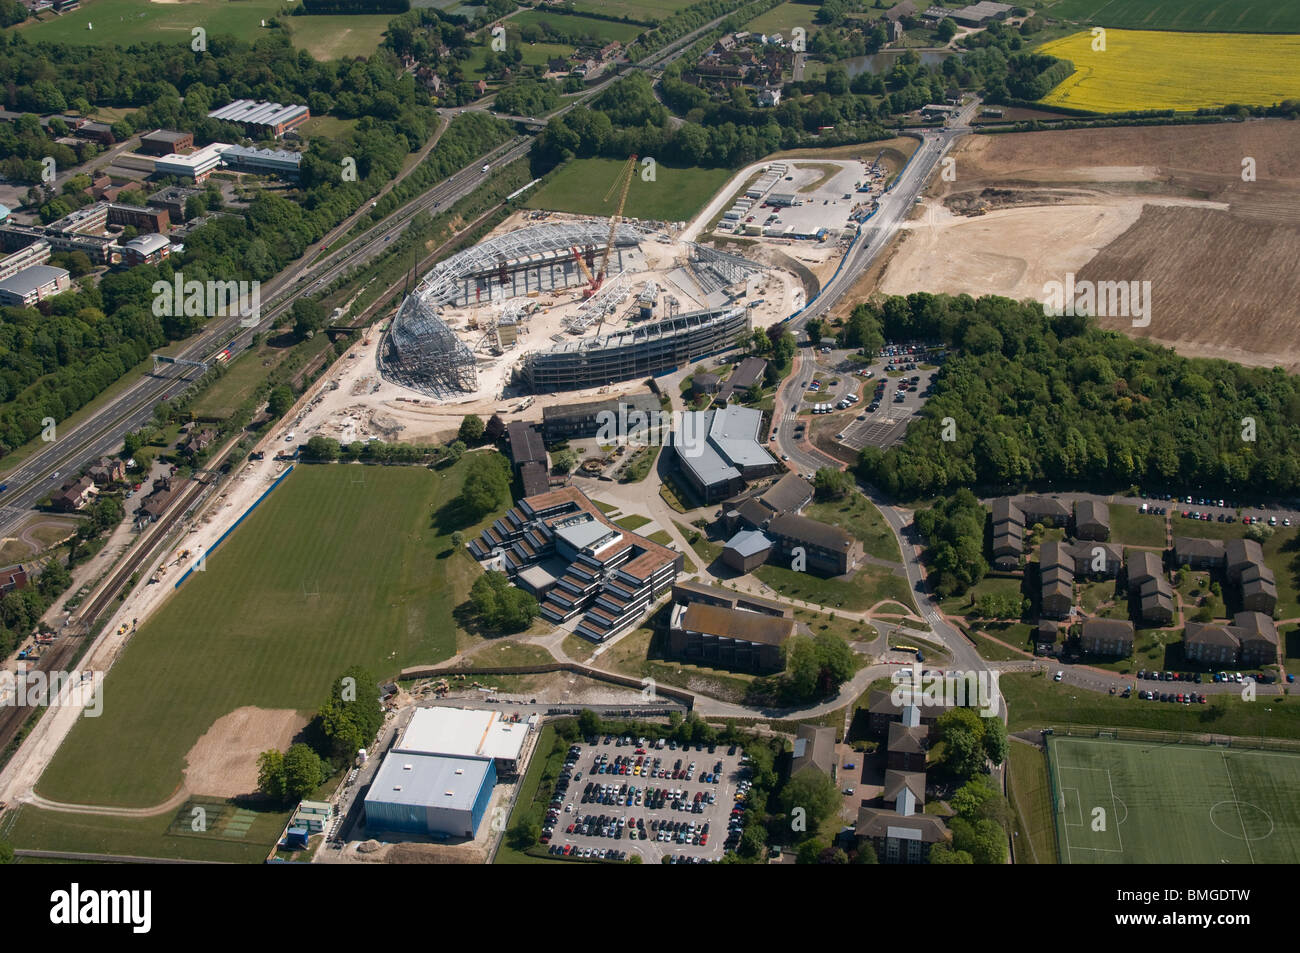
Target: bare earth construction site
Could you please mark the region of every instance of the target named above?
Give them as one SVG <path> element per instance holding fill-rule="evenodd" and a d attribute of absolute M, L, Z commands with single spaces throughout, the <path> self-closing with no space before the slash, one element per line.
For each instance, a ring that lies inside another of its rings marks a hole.
<path fill-rule="evenodd" d="M 966 137 L 954 150 L 956 181 L 935 180 L 917 218 L 906 227 L 877 288 L 887 294 L 904 294 L 919 290 L 1042 299 L 1044 284 L 1073 271 L 1079 280 L 1126 281 L 1142 276 L 1153 281 L 1151 326 L 1135 329 L 1127 318 L 1099 316 L 1102 326 L 1152 338 L 1185 354 L 1296 369 L 1300 364 L 1292 317 L 1300 283 L 1296 267 L 1300 260 L 1300 129 L 1285 120 L 1266 120 L 1212 125 L 1060 131 Z"/>
<path fill-rule="evenodd" d="M 802 290 L 796 277 L 746 259 L 688 242 L 677 242 L 666 232 L 636 224 L 549 216 L 545 223 L 514 220 L 479 244 L 435 266 L 402 305 L 385 338 L 380 357 L 381 373 L 388 379 L 447 403 L 506 399 L 527 394 L 582 390 L 667 373 L 698 358 L 732 348 L 755 326 L 767 326 L 787 316 Z"/>

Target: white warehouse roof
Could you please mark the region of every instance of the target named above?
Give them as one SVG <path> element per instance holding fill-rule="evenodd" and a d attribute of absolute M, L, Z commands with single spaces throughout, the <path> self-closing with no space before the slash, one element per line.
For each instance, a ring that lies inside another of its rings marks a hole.
<path fill-rule="evenodd" d="M 525 722 L 514 723 L 501 721 L 498 712 L 441 707 L 417 709 L 395 750 L 400 751 L 442 755 L 455 758 L 470 758 L 518 760 L 529 729 Z"/>

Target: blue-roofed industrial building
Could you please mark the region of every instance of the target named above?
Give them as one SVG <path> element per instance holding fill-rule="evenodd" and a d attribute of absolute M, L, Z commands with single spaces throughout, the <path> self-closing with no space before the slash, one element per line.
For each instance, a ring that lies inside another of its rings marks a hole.
<path fill-rule="evenodd" d="M 473 838 L 487 810 L 496 780 L 495 762 L 490 758 L 456 758 L 395 750 L 388 754 L 373 781 L 365 799 L 366 828 L 373 831 L 391 831 L 411 834 Z"/>

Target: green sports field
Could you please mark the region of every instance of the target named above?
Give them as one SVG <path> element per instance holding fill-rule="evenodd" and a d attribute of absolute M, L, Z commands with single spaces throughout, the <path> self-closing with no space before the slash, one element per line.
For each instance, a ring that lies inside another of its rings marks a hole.
<path fill-rule="evenodd" d="M 1293 793 L 1300 787 L 1300 755 L 1205 746 L 1132 742 L 1093 738 L 1050 737 L 1048 754 L 1053 781 L 1058 842 L 1063 863 L 1175 864 L 1294 864 L 1300 861 L 1300 804 Z"/>
<path fill-rule="evenodd" d="M 1038 11 L 1056 18 L 1074 20 L 1084 24 L 1133 29 L 1205 32 L 1244 32 L 1281 33 L 1300 32 L 1300 0 L 1059 0 Z"/>
<path fill-rule="evenodd" d="M 421 467 L 299 466 L 206 561 L 206 572 L 195 573 L 134 636 L 106 678 L 102 716 L 78 721 L 37 786 L 50 800 L 143 808 L 165 802 L 182 781 L 187 753 L 216 720 L 243 706 L 296 710 L 308 716 L 326 697 L 332 680 L 350 665 L 362 664 L 379 677 L 392 676 L 405 666 L 441 661 L 454 653 L 457 635 L 453 614 L 480 570 L 463 551 L 451 552 L 451 524 L 437 514 L 459 491 L 463 465 L 437 472 Z"/>
<path fill-rule="evenodd" d="M 630 187 L 624 212 L 627 216 L 668 221 L 688 220 L 721 188 L 732 172 L 726 169 L 674 168 L 659 164 L 655 171 L 655 182 L 642 181 L 640 165 Z M 533 194 L 526 204 L 530 208 L 603 216 L 611 215 L 616 208 L 617 194 L 606 203 L 602 200 L 624 165 L 622 160 L 593 158 L 573 160 L 557 171 L 545 185 Z"/>
<path fill-rule="evenodd" d="M 29 21 L 18 28 L 28 40 L 125 47 L 146 41 L 190 45 L 194 27 L 203 27 L 209 36 L 232 35 L 249 43 L 274 32 L 260 23 L 277 15 L 284 6 L 282 0 L 189 0 L 185 2 L 159 3 L 152 0 L 83 0 L 80 9 L 39 22 Z M 317 59 L 325 60 L 348 56 L 369 56 L 378 46 L 391 15 L 339 15 L 284 17 L 296 47 L 308 50 Z"/>

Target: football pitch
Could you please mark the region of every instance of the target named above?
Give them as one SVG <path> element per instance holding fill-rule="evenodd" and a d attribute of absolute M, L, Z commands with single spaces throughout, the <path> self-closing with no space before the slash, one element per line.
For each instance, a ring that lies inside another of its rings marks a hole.
<path fill-rule="evenodd" d="M 1210 746 L 1130 742 L 1094 738 L 1051 737 L 1048 747 L 1060 855 L 1063 863 L 1252 864 L 1300 863 L 1300 804 L 1293 794 L 1300 786 L 1300 755 Z"/>

